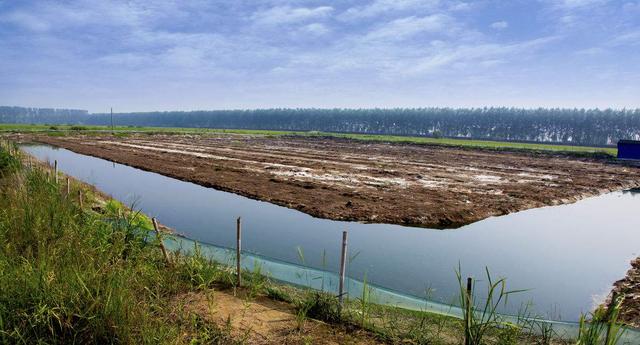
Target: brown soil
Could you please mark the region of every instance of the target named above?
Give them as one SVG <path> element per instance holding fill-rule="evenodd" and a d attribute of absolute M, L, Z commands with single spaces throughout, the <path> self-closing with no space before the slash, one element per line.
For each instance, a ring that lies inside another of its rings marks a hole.
<path fill-rule="evenodd" d="M 184 135 L 138 135 L 122 138 L 107 136 L 69 136 L 65 137 L 37 136 L 25 138 L 66 148 L 79 153 L 95 156 L 199 184 L 296 209 L 314 216 L 330 219 L 399 224 L 435 228 L 454 228 L 490 217 L 542 206 L 570 203 L 589 196 L 640 186 L 640 174 L 636 168 L 609 163 L 605 160 L 533 153 L 494 151 L 451 147 L 366 142 L 332 138 L 304 137 L 277 137 L 221 134 L 212 136 Z"/>
<path fill-rule="evenodd" d="M 631 261 L 631 267 L 628 271 L 625 278 L 615 282 L 612 292 L 606 304 L 610 303 L 611 296 L 614 292 L 623 297 L 619 319 L 629 325 L 640 328 L 640 258 L 637 258 Z"/>
<path fill-rule="evenodd" d="M 209 322 L 215 323 L 222 329 L 229 330 L 234 339 L 242 339 L 247 344 L 333 344 L 337 345 L 346 344 L 382 344 L 367 332 L 360 330 L 350 330 L 341 325 L 331 325 L 312 319 L 296 321 L 296 313 L 293 307 L 287 303 L 275 301 L 263 296 L 250 299 L 241 291 L 238 296 L 234 296 L 231 291 L 210 291 L 206 293 L 189 293 L 177 296 L 174 301 L 176 307 L 188 313 L 195 313 Z"/>

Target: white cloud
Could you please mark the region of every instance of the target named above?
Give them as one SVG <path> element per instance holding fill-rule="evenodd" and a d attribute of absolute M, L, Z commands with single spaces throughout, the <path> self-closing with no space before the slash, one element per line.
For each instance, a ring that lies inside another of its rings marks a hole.
<path fill-rule="evenodd" d="M 368 33 L 365 38 L 369 40 L 387 39 L 396 40 L 402 40 L 421 33 L 427 33 L 440 32 L 449 27 L 454 27 L 452 19 L 445 15 L 438 14 L 422 17 L 418 17 L 414 16 L 397 19 L 387 23 Z"/>
<path fill-rule="evenodd" d="M 151 62 L 152 59 L 147 55 L 138 53 L 126 52 L 128 53 L 119 53 L 106 55 L 97 59 L 98 62 L 114 65 L 118 65 L 128 67 L 136 67 Z"/>
<path fill-rule="evenodd" d="M 596 56 L 601 55 L 607 52 L 606 50 L 600 47 L 589 47 L 591 48 L 582 49 L 575 52 L 577 55 L 588 56 Z"/>
<path fill-rule="evenodd" d="M 452 11 L 466 11 L 470 10 L 474 8 L 474 4 L 467 2 L 455 2 L 448 5 L 448 9 Z"/>
<path fill-rule="evenodd" d="M 557 37 L 552 36 L 523 42 L 511 44 L 483 43 L 459 45 L 454 45 L 446 49 L 441 49 L 434 51 L 407 63 L 397 72 L 406 75 L 410 75 L 432 73 L 440 71 L 445 67 L 455 65 L 468 67 L 479 66 L 490 67 L 498 63 L 502 64 L 511 61 L 516 57 L 520 59 L 524 57 L 522 53 L 531 53 L 540 48 L 557 39 Z"/>
<path fill-rule="evenodd" d="M 301 32 L 306 33 L 313 35 L 320 36 L 327 34 L 330 30 L 323 24 L 319 23 L 311 23 L 301 28 Z"/>
<path fill-rule="evenodd" d="M 45 21 L 38 17 L 28 13 L 21 11 L 16 11 L 5 15 L 0 16 L 0 22 L 4 22 L 13 24 L 21 27 L 30 31 L 38 32 L 42 32 L 50 30 L 50 25 Z"/>
<path fill-rule="evenodd" d="M 640 29 L 637 30 L 623 33 L 616 36 L 609 44 L 612 45 L 617 46 L 630 44 L 631 45 L 639 45 L 640 43 Z"/>
<path fill-rule="evenodd" d="M 271 25 L 286 24 L 302 22 L 309 20 L 315 20 L 325 18 L 329 16 L 333 10 L 333 8 L 329 6 L 323 6 L 312 8 L 308 8 L 302 7 L 296 8 L 288 6 L 276 6 L 278 7 L 273 7 L 266 10 L 258 11 L 252 14 L 251 18 L 256 24 L 263 25 Z"/>
<path fill-rule="evenodd" d="M 608 2 L 608 0 L 547 0 L 547 2 L 552 2 L 553 6 L 561 8 L 570 9 L 582 8 L 591 6 L 596 5 L 600 5 Z"/>
<path fill-rule="evenodd" d="M 376 0 L 367 5 L 353 7 L 348 9 L 340 15 L 340 19 L 349 20 L 375 17 L 376 16 L 399 11 L 423 9 L 433 9 L 439 4 L 440 0 Z"/>
<path fill-rule="evenodd" d="M 508 28 L 508 22 L 504 21 L 498 21 L 491 24 L 490 27 L 497 30 L 502 30 Z"/>

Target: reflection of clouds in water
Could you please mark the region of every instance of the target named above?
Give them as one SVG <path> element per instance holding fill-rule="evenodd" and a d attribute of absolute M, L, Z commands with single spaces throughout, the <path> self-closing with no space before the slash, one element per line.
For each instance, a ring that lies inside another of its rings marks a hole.
<path fill-rule="evenodd" d="M 125 202 L 126 204 L 131 210 L 136 211 L 140 208 L 142 197 L 141 195 L 134 193 L 132 194 L 127 194 Z"/>
<path fill-rule="evenodd" d="M 93 170 L 91 170 L 85 181 L 87 183 L 94 185 L 98 185 L 97 181 L 98 181 Z"/>

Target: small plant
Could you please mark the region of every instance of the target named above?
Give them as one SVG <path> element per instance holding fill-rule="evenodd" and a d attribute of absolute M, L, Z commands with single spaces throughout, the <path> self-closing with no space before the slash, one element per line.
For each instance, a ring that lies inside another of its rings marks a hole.
<path fill-rule="evenodd" d="M 263 274 L 261 264 L 257 261 L 255 261 L 253 270 L 244 274 L 249 289 L 247 297 L 250 299 L 255 299 L 261 292 L 265 291 L 265 287 L 268 281 L 267 276 Z"/>
<path fill-rule="evenodd" d="M 514 290 L 510 291 L 506 290 L 506 279 L 502 278 L 494 282 L 491 277 L 488 268 L 485 268 L 488 282 L 488 286 L 487 295 L 485 299 L 484 305 L 476 306 L 474 300 L 474 287 L 471 280 L 468 281 L 466 286 L 462 278 L 461 269 L 459 266 L 455 273 L 459 281 L 460 295 L 460 305 L 463 310 L 463 314 L 465 345 L 480 345 L 484 343 L 486 334 L 489 330 L 502 328 L 506 325 L 501 319 L 497 311 L 499 306 L 503 303 L 506 305 L 509 295 L 516 293 L 526 291 L 524 290 Z"/>
<path fill-rule="evenodd" d="M 307 318 L 307 310 L 303 308 L 299 308 L 296 312 L 296 319 L 295 317 L 296 325 L 296 330 L 300 332 L 304 330 L 304 326 L 306 322 Z"/>
<path fill-rule="evenodd" d="M 360 309 L 361 318 L 360 323 L 362 328 L 365 328 L 367 324 L 367 320 L 369 312 L 370 296 L 370 290 L 368 286 L 367 280 L 367 276 L 366 271 L 363 278 L 363 283 L 362 294 L 358 301 Z"/>
<path fill-rule="evenodd" d="M 623 299 L 621 296 L 614 295 L 609 308 L 600 307 L 591 313 L 591 320 L 587 320 L 586 316 L 582 315 L 580 319 L 579 332 L 578 338 L 576 345 L 616 345 L 625 331 L 617 321 Z"/>
<path fill-rule="evenodd" d="M 192 314 L 191 317 L 190 333 L 192 333 L 189 343 L 194 345 L 199 344 L 243 344 L 246 342 L 241 339 L 235 339 L 232 334 L 232 330 L 231 319 L 228 317 L 223 328 L 214 323 L 208 322 L 196 314 Z"/>
<path fill-rule="evenodd" d="M 20 167 L 20 160 L 14 155 L 10 153 L 11 148 L 0 147 L 0 174 L 6 174 L 14 172 Z"/>
<path fill-rule="evenodd" d="M 218 282 L 233 281 L 231 274 L 227 273 L 225 278 L 225 271 L 219 268 L 217 264 L 207 258 L 202 254 L 200 246 L 196 243 L 192 254 L 181 260 L 181 264 L 178 268 L 180 274 L 183 280 L 189 282 L 191 286 L 198 290 L 203 290 L 212 287 L 214 283 Z"/>
<path fill-rule="evenodd" d="M 502 328 L 499 329 L 497 337 L 497 345 L 511 345 L 516 344 L 521 334 L 522 328 L 518 325 L 511 323 L 503 323 Z"/>
<path fill-rule="evenodd" d="M 291 303 L 293 300 L 291 296 L 285 291 L 281 288 L 272 286 L 268 286 L 265 288 L 265 292 L 266 296 L 273 300 L 287 302 Z"/>
<path fill-rule="evenodd" d="M 335 296 L 327 293 L 316 291 L 308 291 L 302 300 L 298 302 L 297 310 L 303 313 L 305 317 L 307 316 L 312 318 L 330 323 L 338 323 L 341 319 L 339 302 Z"/>

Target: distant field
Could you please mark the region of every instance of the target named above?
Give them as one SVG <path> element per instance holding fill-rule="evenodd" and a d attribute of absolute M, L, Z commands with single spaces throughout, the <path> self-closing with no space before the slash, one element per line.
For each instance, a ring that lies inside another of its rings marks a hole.
<path fill-rule="evenodd" d="M 121 135 L 130 132 L 190 134 L 224 133 L 279 136 L 284 135 L 313 136 L 326 136 L 368 141 L 375 141 L 441 145 L 463 147 L 472 147 L 489 149 L 504 150 L 512 149 L 519 150 L 546 151 L 585 154 L 605 154 L 613 156 L 617 156 L 617 148 L 611 147 L 596 147 L 559 145 L 536 143 L 526 143 L 499 141 L 422 137 L 364 134 L 353 134 L 322 132 L 282 131 L 260 130 L 226 129 L 192 128 L 164 127 L 133 127 L 117 126 L 113 129 Z M 52 126 L 48 125 L 0 124 L 0 132 L 50 132 L 54 135 L 64 135 L 75 132 L 98 132 L 111 131 L 110 127 L 102 126 L 58 125 Z"/>

